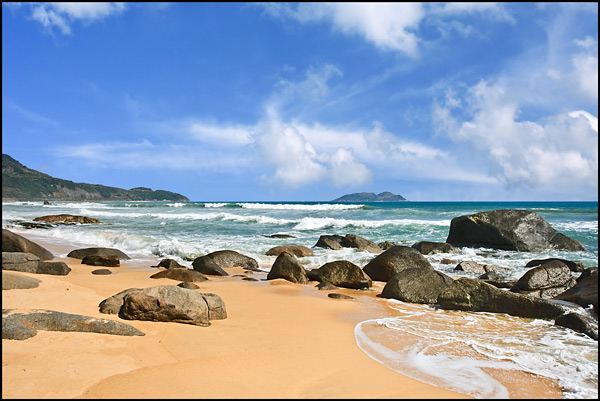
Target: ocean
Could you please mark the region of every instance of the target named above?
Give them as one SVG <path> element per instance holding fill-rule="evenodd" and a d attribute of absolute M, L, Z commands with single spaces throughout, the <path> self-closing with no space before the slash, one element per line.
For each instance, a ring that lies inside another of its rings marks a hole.
<path fill-rule="evenodd" d="M 507 279 L 518 279 L 528 270 L 525 266 L 530 260 L 554 257 L 581 262 L 587 267 L 598 267 L 598 202 L 410 202 L 339 203 L 329 202 L 55 202 L 46 206 L 39 202 L 8 202 L 2 204 L 2 226 L 17 232 L 27 232 L 55 244 L 69 244 L 75 247 L 108 247 L 121 249 L 139 264 L 154 265 L 157 259 L 171 258 L 189 267 L 196 257 L 228 248 L 256 259 L 261 269 L 267 272 L 275 260 L 275 256 L 266 256 L 265 252 L 274 246 L 292 243 L 312 248 L 322 234 L 355 234 L 377 243 L 388 241 L 408 247 L 420 241 L 446 242 L 452 218 L 484 211 L 503 209 L 524 209 L 536 212 L 558 231 L 581 242 L 587 251 L 514 252 L 482 248 L 460 248 L 460 254 L 425 255 L 434 268 L 454 278 L 477 276 L 454 270 L 455 264 L 442 264 L 444 257 L 457 262 L 469 260 L 508 268 Z M 501 314 L 445 311 L 428 306 L 381 299 L 397 312 L 397 316 L 363 321 L 354 328 L 358 346 L 372 358 L 404 375 L 479 398 L 507 398 L 509 394 L 498 372 L 523 371 L 557 380 L 565 398 L 598 398 L 598 343 L 586 336 L 554 325 L 552 321 L 519 318 Z M 350 248 L 339 250 L 314 248 L 314 256 L 299 259 L 306 269 L 313 269 L 333 260 L 347 260 L 363 268 L 375 255 Z M 72 214 L 97 218 L 106 224 L 64 225 L 51 228 L 23 228 L 36 217 L 55 214 Z M 288 234 L 294 238 L 272 238 L 272 234 Z"/>

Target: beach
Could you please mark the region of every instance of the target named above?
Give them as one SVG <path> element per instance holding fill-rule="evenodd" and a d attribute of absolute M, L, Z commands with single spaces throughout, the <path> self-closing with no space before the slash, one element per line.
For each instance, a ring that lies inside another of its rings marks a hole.
<path fill-rule="evenodd" d="M 237 268 L 228 269 L 230 277 L 219 277 L 200 282 L 198 291 L 218 294 L 226 304 L 228 318 L 211 322 L 210 328 L 174 323 L 121 320 L 117 316 L 98 313 L 98 303 L 124 289 L 178 284 L 173 280 L 148 278 L 158 269 L 147 266 L 114 266 L 112 275 L 94 275 L 90 272 L 98 267 L 83 265 L 74 258 L 57 258 L 52 261 L 65 261 L 72 270 L 67 276 L 57 276 L 22 273 L 42 280 L 38 288 L 3 291 L 3 308 L 46 309 L 126 322 L 145 333 L 142 338 L 90 333 L 38 331 L 37 335 L 24 341 L 3 340 L 2 398 L 471 398 L 466 395 L 433 386 L 399 374 L 368 357 L 356 344 L 353 326 L 369 317 L 384 317 L 392 312 L 375 298 L 376 291 L 334 290 L 356 298 L 342 300 L 332 299 L 312 285 L 299 285 L 282 280 L 262 281 L 260 273 L 247 273 Z M 550 381 L 540 380 L 539 389 L 548 397 L 561 398 L 560 390 Z M 260 278 L 257 282 L 243 280 L 235 274 Z"/>

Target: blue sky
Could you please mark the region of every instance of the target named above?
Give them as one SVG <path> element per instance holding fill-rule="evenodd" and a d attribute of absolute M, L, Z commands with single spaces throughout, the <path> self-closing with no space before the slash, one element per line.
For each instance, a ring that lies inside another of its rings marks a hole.
<path fill-rule="evenodd" d="M 391 191 L 413 201 L 540 200 L 598 200 L 598 3 L 38 3 L 2 3 L 2 151 L 29 167 L 62 179 L 126 188 L 141 186 L 173 191 L 198 201 L 327 201 L 347 193 Z"/>

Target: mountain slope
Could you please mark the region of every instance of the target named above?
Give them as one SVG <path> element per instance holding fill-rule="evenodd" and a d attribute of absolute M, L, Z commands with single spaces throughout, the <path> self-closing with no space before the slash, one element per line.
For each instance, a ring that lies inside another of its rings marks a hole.
<path fill-rule="evenodd" d="M 2 154 L 2 200 L 54 200 L 77 201 L 85 200 L 106 201 L 159 201 L 163 200 L 183 202 L 189 202 L 188 198 L 177 193 L 161 190 L 154 191 L 149 188 L 140 187 L 127 190 L 119 188 L 93 184 L 79 183 L 57 178 L 28 168 L 6 154 Z"/>
<path fill-rule="evenodd" d="M 371 192 L 362 192 L 358 193 L 348 194 L 334 200 L 332 202 L 391 202 L 406 201 L 406 199 L 400 195 L 396 195 L 390 192 L 383 192 L 377 195 Z"/>

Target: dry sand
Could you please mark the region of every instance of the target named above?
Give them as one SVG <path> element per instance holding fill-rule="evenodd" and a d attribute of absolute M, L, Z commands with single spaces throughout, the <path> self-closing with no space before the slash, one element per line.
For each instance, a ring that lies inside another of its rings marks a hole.
<path fill-rule="evenodd" d="M 225 303 L 228 317 L 223 320 L 213 320 L 210 327 L 173 323 L 122 320 L 116 316 L 98 313 L 98 303 L 124 289 L 179 284 L 174 280 L 148 278 L 159 269 L 122 262 L 121 267 L 112 267 L 112 275 L 94 275 L 90 272 L 100 267 L 83 265 L 74 258 L 57 258 L 53 261 L 65 261 L 73 270 L 66 276 L 57 276 L 22 273 L 43 280 L 38 288 L 2 291 L 3 308 L 44 309 L 116 320 L 130 324 L 146 334 L 142 337 L 128 337 L 102 334 L 38 331 L 37 335 L 24 341 L 2 340 L 2 398 L 421 398 L 471 398 L 466 395 L 433 386 L 402 375 L 373 360 L 358 347 L 354 335 L 354 326 L 365 319 L 390 316 L 394 313 L 383 300 L 375 297 L 381 290 L 367 291 L 350 290 L 318 291 L 312 282 L 307 285 L 294 284 L 280 279 L 267 281 L 265 273 L 245 273 L 240 269 L 228 269 L 229 277 L 210 277 L 209 281 L 200 282 L 198 291 L 218 294 Z M 562 397 L 555 384 L 544 380 L 535 380 L 532 393 L 543 398 Z M 326 295 L 331 292 L 343 293 L 356 297 L 350 300 L 335 300 Z M 58 255 L 66 252 L 50 244 L 36 241 Z M 256 282 L 243 280 L 235 274 L 258 278 Z"/>

